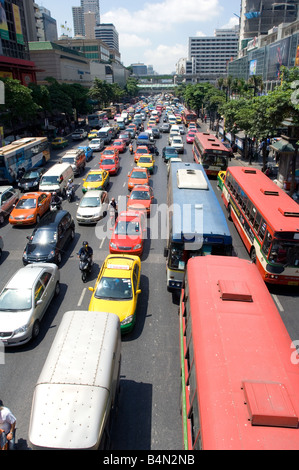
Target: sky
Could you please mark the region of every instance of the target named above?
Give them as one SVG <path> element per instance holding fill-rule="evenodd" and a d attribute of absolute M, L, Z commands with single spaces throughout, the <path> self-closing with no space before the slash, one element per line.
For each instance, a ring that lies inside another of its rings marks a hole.
<path fill-rule="evenodd" d="M 127 67 L 133 63 L 142 63 L 153 66 L 155 72 L 161 74 L 174 72 L 177 61 L 181 58 L 188 58 L 188 38 L 196 36 L 213 36 L 215 29 L 234 26 L 238 21 L 241 0 L 127 0 L 100 0 L 100 23 L 113 23 L 119 35 L 119 48 L 123 65 Z M 65 31 L 60 25 L 64 25 L 70 29 L 68 35 L 73 37 L 73 29 L 72 6 L 80 6 L 80 0 L 36 0 L 37 4 L 50 10 L 51 16 L 57 20 L 58 37 Z"/>

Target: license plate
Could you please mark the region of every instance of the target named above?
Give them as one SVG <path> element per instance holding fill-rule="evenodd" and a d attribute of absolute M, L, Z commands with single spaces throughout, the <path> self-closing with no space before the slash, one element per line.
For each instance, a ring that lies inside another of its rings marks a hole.
<path fill-rule="evenodd" d="M 288 281 L 288 285 L 292 285 L 296 286 L 299 285 L 299 281 Z"/>

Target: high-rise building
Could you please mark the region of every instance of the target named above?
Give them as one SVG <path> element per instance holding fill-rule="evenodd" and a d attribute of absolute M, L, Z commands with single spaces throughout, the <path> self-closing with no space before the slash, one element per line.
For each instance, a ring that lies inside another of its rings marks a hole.
<path fill-rule="evenodd" d="M 227 74 L 227 66 L 229 61 L 236 58 L 238 50 L 238 28 L 237 26 L 231 29 L 216 29 L 214 36 L 194 37 L 189 37 L 189 51 L 188 64 L 192 64 L 192 74 L 194 78 L 194 81 L 215 81 L 220 77 L 225 77 Z"/>
<path fill-rule="evenodd" d="M 298 15 L 298 10 L 299 0 L 283 0 L 279 2 L 272 0 L 241 0 L 240 27 L 239 50 L 242 50 L 250 40 L 261 35 L 266 35 L 273 27 L 277 27 L 279 24 L 292 22 L 296 20 Z"/>
<path fill-rule="evenodd" d="M 85 14 L 94 13 L 95 17 L 95 23 L 96 25 L 100 23 L 100 13 L 99 0 L 81 0 L 81 3 L 79 7 L 72 7 L 73 18 L 74 30 L 74 35 L 85 36 Z"/>
<path fill-rule="evenodd" d="M 55 19 L 51 17 L 51 12 L 43 6 L 39 6 L 39 10 L 42 18 L 41 17 L 43 27 L 44 35 L 44 39 L 42 40 L 51 41 L 55 41 L 58 39 L 57 30 L 57 26 L 56 21 Z"/>
<path fill-rule="evenodd" d="M 113 49 L 119 52 L 119 36 L 114 25 L 109 23 L 103 23 L 98 25 L 97 25 L 95 29 L 95 36 L 98 40 L 99 39 L 109 46 L 109 48 Z"/>

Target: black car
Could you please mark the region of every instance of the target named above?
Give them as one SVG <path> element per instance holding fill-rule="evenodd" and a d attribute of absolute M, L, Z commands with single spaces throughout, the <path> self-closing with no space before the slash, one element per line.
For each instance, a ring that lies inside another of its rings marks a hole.
<path fill-rule="evenodd" d="M 68 242 L 74 239 L 75 233 L 75 225 L 71 215 L 68 211 L 62 210 L 49 212 L 36 227 L 30 237 L 27 237 L 29 240 L 24 250 L 23 257 L 23 265 L 36 262 L 42 262 L 55 263 L 59 265 Z"/>
<path fill-rule="evenodd" d="M 18 182 L 18 186 L 21 191 L 29 191 L 38 190 L 39 186 L 39 183 L 42 176 L 46 171 L 46 169 L 44 168 L 32 168 L 24 173 L 22 177 Z"/>
<path fill-rule="evenodd" d="M 154 139 L 160 138 L 160 132 L 159 128 L 155 127 L 152 127 L 151 129 L 153 137 L 154 137 Z"/>

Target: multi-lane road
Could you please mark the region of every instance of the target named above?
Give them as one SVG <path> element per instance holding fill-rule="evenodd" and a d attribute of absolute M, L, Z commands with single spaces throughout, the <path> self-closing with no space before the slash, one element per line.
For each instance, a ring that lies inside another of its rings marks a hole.
<path fill-rule="evenodd" d="M 112 439 L 112 449 L 133 450 L 182 450 L 182 439 L 180 409 L 180 373 L 179 350 L 178 297 L 168 292 L 166 286 L 165 259 L 163 255 L 165 240 L 159 236 L 146 239 L 142 260 L 141 294 L 138 301 L 136 326 L 132 333 L 122 338 L 122 352 L 121 383 L 118 412 L 113 426 Z M 43 320 L 39 337 L 25 346 L 5 349 L 4 364 L 0 364 L 0 397 L 17 417 L 17 449 L 29 448 L 28 431 L 33 390 L 64 312 L 74 309 L 88 309 L 91 293 L 87 288 L 93 285 L 103 261 L 109 252 L 108 237 L 98 236 L 104 232 L 93 226 L 79 226 L 76 222 L 76 236 L 64 254 L 60 268 L 61 274 L 61 291 L 59 297 L 52 302 Z M 13 273 L 22 266 L 22 253 L 27 240 L 26 236 L 33 232 L 31 227 L 12 227 L 7 221 L 0 229 L 4 242 L 4 250 L 0 267 L 0 290 Z M 299 326 L 298 293 L 284 288 L 271 288 L 271 292 L 292 340 L 299 339 Z M 163 134 L 157 143 L 160 154 L 156 159 L 155 171 L 151 178 L 156 204 L 166 204 L 167 174 L 166 166 L 161 157 L 161 150 L 167 144 L 168 134 Z M 127 148 L 125 153 L 120 155 L 121 167 L 118 175 L 110 178 L 109 197 L 127 196 L 127 174 L 134 165 L 134 159 Z M 94 263 L 93 272 L 86 284 L 82 283 L 76 255 L 84 240 L 88 240 L 94 251 Z M 63 208 L 70 211 L 75 220 L 77 204 L 82 196 L 82 176 L 75 179 L 76 191 L 75 202 L 63 201 Z M 228 221 L 232 236 L 235 254 L 243 258 L 249 258 L 240 238 L 232 223 Z M 87 163 L 85 174 L 91 169 L 98 168 L 99 154 L 95 152 L 93 159 Z M 184 161 L 192 161 L 191 145 L 185 144 Z M 51 161 L 47 165 L 54 164 L 65 151 L 52 151 Z M 215 181 L 211 181 L 222 206 L 220 194 Z M 233 159 L 230 164 L 241 164 Z M 70 142 L 70 146 L 76 146 L 80 144 Z M 159 230 L 154 233 L 165 233 Z"/>

